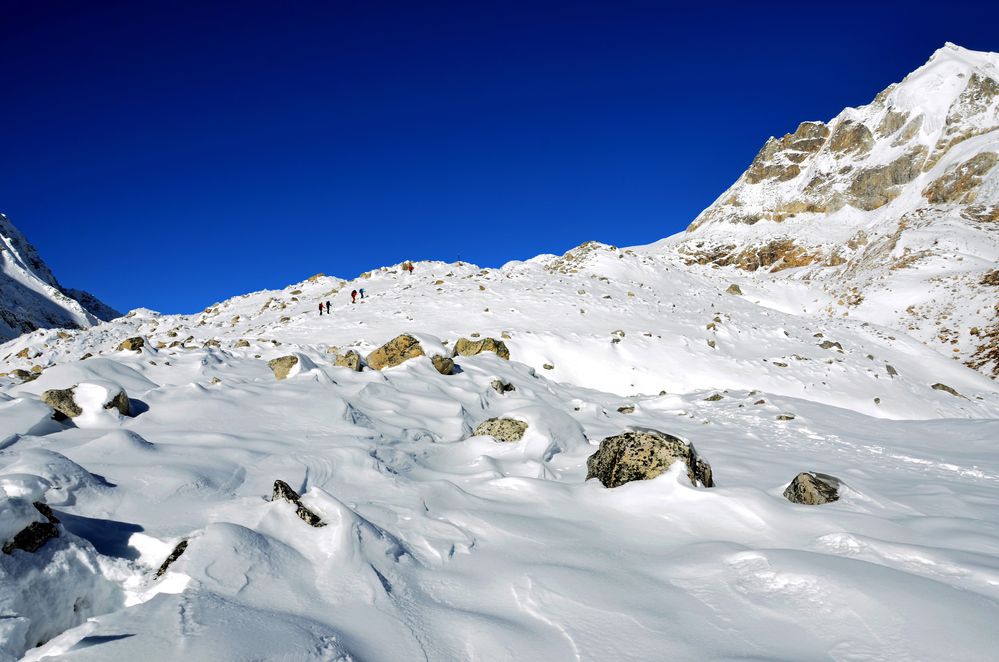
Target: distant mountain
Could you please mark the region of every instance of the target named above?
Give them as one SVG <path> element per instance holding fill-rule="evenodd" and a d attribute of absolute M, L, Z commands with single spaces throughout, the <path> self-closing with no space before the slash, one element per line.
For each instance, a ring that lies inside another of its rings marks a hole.
<path fill-rule="evenodd" d="M 86 292 L 62 287 L 48 267 L 25 237 L 4 215 L 0 213 L 0 340 L 7 340 L 39 328 L 87 328 L 101 321 L 115 318 L 121 314 Z"/>
<path fill-rule="evenodd" d="M 846 109 L 829 122 L 803 122 L 794 133 L 768 140 L 744 174 L 691 224 L 686 233 L 659 242 L 658 247 L 675 249 L 685 262 L 747 272 L 758 288 L 772 292 L 794 282 L 801 293 L 783 303 L 788 312 L 853 317 L 899 329 L 987 374 L 999 375 L 999 159 L 999 53 L 973 52 L 948 43 L 900 83 L 891 85 L 866 106 Z"/>

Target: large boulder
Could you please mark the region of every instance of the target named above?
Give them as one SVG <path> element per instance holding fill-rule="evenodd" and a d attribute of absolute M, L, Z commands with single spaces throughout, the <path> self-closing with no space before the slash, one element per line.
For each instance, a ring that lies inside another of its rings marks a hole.
<path fill-rule="evenodd" d="M 350 350 L 343 354 L 337 353 L 334 360 L 334 365 L 340 367 L 345 367 L 351 370 L 359 372 L 362 370 L 362 359 L 359 353 L 354 350 Z"/>
<path fill-rule="evenodd" d="M 290 372 L 299 362 L 298 356 L 288 355 L 268 361 L 268 365 L 274 374 L 277 380 L 282 380 L 288 377 Z"/>
<path fill-rule="evenodd" d="M 130 415 L 130 405 L 128 395 L 122 387 L 111 384 L 101 384 L 85 382 L 66 389 L 50 389 L 43 392 L 40 397 L 42 401 L 54 410 L 54 418 L 59 421 L 78 417 L 85 413 L 86 405 L 106 410 L 114 409 L 124 416 Z M 84 397 L 85 403 L 81 402 L 79 393 L 81 389 L 86 392 Z"/>
<path fill-rule="evenodd" d="M 508 418 L 490 418 L 477 426 L 472 434 L 479 436 L 491 436 L 498 441 L 507 442 L 516 442 L 521 440 L 529 426 L 526 422 Z"/>
<path fill-rule="evenodd" d="M 839 489 L 840 483 L 839 479 L 826 474 L 814 472 L 802 472 L 797 475 L 784 491 L 783 496 L 790 501 L 794 503 L 809 505 L 819 505 L 839 500 Z"/>
<path fill-rule="evenodd" d="M 378 370 L 397 366 L 408 360 L 425 355 L 422 347 L 416 338 L 408 334 L 402 334 L 391 340 L 367 355 L 366 362 L 371 369 Z"/>
<path fill-rule="evenodd" d="M 692 445 L 674 436 L 655 430 L 633 430 L 606 438 L 600 444 L 599 449 L 587 459 L 587 479 L 596 478 L 606 487 L 616 487 L 632 481 L 651 479 L 667 471 L 672 464 L 679 461 L 686 464 L 688 478 L 693 486 L 714 487 L 711 466 L 705 461 L 700 459 Z"/>
<path fill-rule="evenodd" d="M 494 353 L 502 359 L 509 360 L 510 356 L 509 350 L 503 341 L 490 338 L 484 338 L 476 340 L 467 339 L 462 337 L 456 342 L 454 347 L 453 356 L 471 356 L 479 354 L 486 351 Z"/>
<path fill-rule="evenodd" d="M 408 360 L 422 356 L 426 356 L 424 349 L 417 338 L 408 334 L 403 334 L 391 340 L 368 354 L 365 361 L 369 367 L 375 370 L 380 370 L 397 366 Z M 430 357 L 435 369 L 442 374 L 449 375 L 453 373 L 454 367 L 453 360 L 438 353 Z"/>

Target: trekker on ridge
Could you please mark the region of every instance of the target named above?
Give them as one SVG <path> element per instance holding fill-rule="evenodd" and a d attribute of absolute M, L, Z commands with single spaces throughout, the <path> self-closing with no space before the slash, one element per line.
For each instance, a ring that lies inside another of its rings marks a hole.
<path fill-rule="evenodd" d="M 325 306 L 327 315 L 331 314 L 330 313 L 330 309 L 331 305 L 329 300 L 328 299 L 325 303 Z"/>
<path fill-rule="evenodd" d="M 356 303 L 356 298 L 358 293 L 357 290 L 352 290 L 351 295 L 352 299 L 352 303 Z"/>
<path fill-rule="evenodd" d="M 319 302 L 319 315 L 322 316 L 323 312 L 323 303 L 321 302 Z"/>

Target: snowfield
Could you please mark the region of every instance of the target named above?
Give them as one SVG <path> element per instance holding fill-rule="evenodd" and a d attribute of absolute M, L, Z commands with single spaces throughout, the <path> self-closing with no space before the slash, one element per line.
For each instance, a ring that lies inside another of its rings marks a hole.
<path fill-rule="evenodd" d="M 994 660 L 999 641 L 999 385 L 987 371 L 966 367 L 970 330 L 944 343 L 906 320 L 912 300 L 957 320 L 985 319 L 998 290 L 979 281 L 999 254 L 992 226 L 965 222 L 951 209 L 851 262 L 755 270 L 690 262 L 690 246 L 726 234 L 720 219 L 649 246 L 624 249 L 592 242 L 568 252 L 485 269 L 466 263 L 416 262 L 413 274 L 396 264 L 348 280 L 319 275 L 281 289 L 237 296 L 192 315 L 165 315 L 143 308 L 106 323 L 81 317 L 78 329 L 39 329 L 0 344 L 0 660 L 653 660 Z M 711 467 L 715 486 L 693 485 L 682 461 L 652 478 L 609 488 L 588 475 L 588 461 L 608 436 L 655 429 L 690 443 Z M 947 47 L 892 93 L 908 114 L 917 112 L 922 87 L 927 117 L 941 116 L 964 87 L 939 78 L 991 67 L 996 56 Z M 364 357 L 401 334 L 412 334 L 424 353 L 381 370 L 344 368 L 349 350 Z M 839 500 L 814 506 L 790 502 L 784 491 L 802 471 L 839 478 Z M 867 223 L 875 249 L 891 213 L 844 208 L 830 247 Z M 814 240 L 824 235 L 809 218 L 735 226 L 752 242 L 777 228 Z M 451 355 L 460 338 L 502 340 L 510 354 Z M 475 430 L 496 417 L 524 434 L 505 442 Z M 863 283 L 863 302 L 837 305 L 844 284 Z M 960 150 L 990 145 L 995 132 L 962 141 Z M 927 245 L 937 247 L 915 264 L 896 262 Z M 916 204 L 907 190 L 891 204 Z M 352 304 L 350 291 L 364 287 L 367 296 Z"/>

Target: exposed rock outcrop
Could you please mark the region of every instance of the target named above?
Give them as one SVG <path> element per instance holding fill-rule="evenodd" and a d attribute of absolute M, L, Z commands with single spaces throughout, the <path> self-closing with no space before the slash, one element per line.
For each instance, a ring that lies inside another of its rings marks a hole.
<path fill-rule="evenodd" d="M 2 553 L 9 555 L 18 549 L 31 553 L 36 552 L 50 540 L 59 536 L 59 531 L 57 525 L 59 521 L 48 505 L 41 502 L 33 502 L 34 507 L 46 518 L 47 522 L 32 522 L 16 534 L 13 539 L 3 542 Z"/>
<path fill-rule="evenodd" d="M 284 500 L 296 506 L 296 515 L 310 526 L 318 528 L 327 525 L 317 514 L 302 504 L 300 495 L 296 492 L 285 482 L 281 480 L 275 480 L 272 493 L 272 501 Z"/>
<path fill-rule="evenodd" d="M 54 410 L 53 417 L 57 420 L 64 420 L 78 417 L 85 412 L 76 399 L 76 390 L 81 385 L 77 384 L 67 389 L 51 389 L 44 391 L 39 398 Z M 120 387 L 108 389 L 107 396 L 101 406 L 105 409 L 115 409 L 124 416 L 130 416 L 130 403 L 126 391 Z"/>
<path fill-rule="evenodd" d="M 155 578 L 159 578 L 165 574 L 169 568 L 186 550 L 188 546 L 188 540 L 183 540 L 178 543 L 164 562 L 160 566 L 155 574 Z"/>
<path fill-rule="evenodd" d="M 350 350 L 343 354 L 337 353 L 334 360 L 334 365 L 340 367 L 345 367 L 351 370 L 358 372 L 362 371 L 363 362 L 359 353 L 354 350 Z"/>
<path fill-rule="evenodd" d="M 632 481 L 651 479 L 667 471 L 672 464 L 679 461 L 686 463 L 688 480 L 695 486 L 714 487 L 711 466 L 699 457 L 692 445 L 676 437 L 656 430 L 634 430 L 602 439 L 598 451 L 587 459 L 587 479 L 596 478 L 606 487 L 616 487 Z"/>
<path fill-rule="evenodd" d="M 984 176 L 995 166 L 999 158 L 996 152 L 982 152 L 962 163 L 951 167 L 941 176 L 923 190 L 922 195 L 929 202 L 933 204 L 943 204 L 955 202 L 969 204 L 975 201 L 978 187 L 982 182 Z"/>
<path fill-rule="evenodd" d="M 803 472 L 798 474 L 783 492 L 785 498 L 794 503 L 809 505 L 818 505 L 833 502 L 839 499 L 839 489 L 841 482 L 836 478 L 830 475 L 814 472 Z"/>

